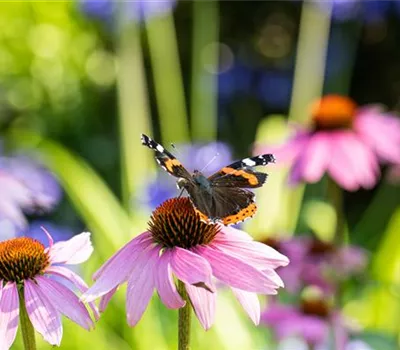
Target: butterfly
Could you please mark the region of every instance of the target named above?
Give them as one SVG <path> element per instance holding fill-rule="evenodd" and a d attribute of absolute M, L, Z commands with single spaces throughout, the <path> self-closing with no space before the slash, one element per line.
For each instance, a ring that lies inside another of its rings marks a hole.
<path fill-rule="evenodd" d="M 252 217 L 256 213 L 257 207 L 255 203 L 255 194 L 247 189 L 257 188 L 262 186 L 266 181 L 268 174 L 252 170 L 253 166 L 263 166 L 276 161 L 272 154 L 265 154 L 240 160 L 224 167 L 214 174 L 209 177 L 204 176 L 200 171 L 194 170 L 193 174 L 187 171 L 178 159 L 177 159 L 160 144 L 156 142 L 146 135 L 142 133 L 141 138 L 142 144 L 152 149 L 156 152 L 155 158 L 159 165 L 166 171 L 174 177 L 178 178 L 177 183 L 178 188 L 186 190 L 197 213 L 199 214 L 202 221 L 215 223 L 219 222 L 225 225 L 232 225 L 243 221 L 248 218 Z"/>

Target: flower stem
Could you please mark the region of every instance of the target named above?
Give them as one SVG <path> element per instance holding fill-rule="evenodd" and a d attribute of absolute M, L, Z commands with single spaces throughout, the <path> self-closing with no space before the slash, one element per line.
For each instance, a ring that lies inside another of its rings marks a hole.
<path fill-rule="evenodd" d="M 344 213 L 343 204 L 343 190 L 329 177 L 328 184 L 328 195 L 335 210 L 336 214 L 336 226 L 334 236 L 334 241 L 337 245 L 341 245 L 345 243 L 347 239 L 346 234 Z"/>
<path fill-rule="evenodd" d="M 178 280 L 178 288 L 180 293 L 182 297 L 186 302 L 185 306 L 179 309 L 179 314 L 178 337 L 178 350 L 186 350 L 190 349 L 190 338 L 191 316 L 191 304 L 183 282 Z"/>
<path fill-rule="evenodd" d="M 36 345 L 34 329 L 32 324 L 28 316 L 25 304 L 25 301 L 23 293 L 23 289 L 22 288 L 18 290 L 19 297 L 20 313 L 20 325 L 22 333 L 23 341 L 25 350 L 36 350 Z"/>

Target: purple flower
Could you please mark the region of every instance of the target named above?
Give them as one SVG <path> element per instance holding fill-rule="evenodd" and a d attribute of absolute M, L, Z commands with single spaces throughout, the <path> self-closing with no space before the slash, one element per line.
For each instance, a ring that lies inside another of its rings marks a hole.
<path fill-rule="evenodd" d="M 52 237 L 48 234 L 49 247 L 45 248 L 39 241 L 28 237 L 20 237 L 0 242 L 0 348 L 6 350 L 11 347 L 16 337 L 20 309 L 19 294 L 25 305 L 28 316 L 35 330 L 40 333 L 47 342 L 53 345 L 60 345 L 62 333 L 61 313 L 87 330 L 94 328 L 93 322 L 85 306 L 79 300 L 75 293 L 64 285 L 49 277 L 60 276 L 71 283 L 81 292 L 87 291 L 87 285 L 79 276 L 65 266 L 79 264 L 87 260 L 91 255 L 93 250 L 90 240 L 90 234 L 86 232 L 76 236 L 67 241 L 54 243 Z M 98 317 L 97 310 L 94 304 L 90 304 L 95 316 Z"/>
<path fill-rule="evenodd" d="M 353 101 L 346 97 L 334 95 L 328 95 L 317 101 L 312 108 L 313 127 L 307 130 L 299 126 L 292 137 L 284 144 L 276 148 L 259 145 L 255 150 L 256 154 L 270 152 L 275 153 L 277 158 L 291 163 L 289 179 L 292 184 L 296 184 L 302 181 L 309 183 L 316 183 L 326 173 L 343 188 L 349 191 L 354 191 L 360 188 L 372 188 L 378 180 L 380 173 L 378 161 L 400 164 L 400 119 L 388 113 L 384 112 L 378 106 L 358 107 Z"/>
<path fill-rule="evenodd" d="M 124 2 L 115 2 L 111 0 L 80 0 L 80 5 L 83 12 L 89 16 L 102 20 L 111 21 L 116 15 L 118 10 L 117 5 L 122 7 L 122 9 L 129 18 L 140 20 L 163 15 L 174 8 L 176 4 L 177 0 L 132 0 Z"/>
<path fill-rule="evenodd" d="M 301 303 L 298 307 L 293 305 L 283 305 L 275 301 L 268 305 L 261 315 L 261 323 L 271 328 L 278 339 L 282 340 L 289 337 L 299 337 L 305 340 L 312 347 L 329 344 L 331 329 L 333 332 L 335 345 L 335 349 L 340 350 L 344 350 L 348 340 L 348 329 L 346 329 L 344 320 L 339 311 L 334 309 L 329 301 L 329 298 L 316 288 L 310 286 L 301 299 Z"/>
<path fill-rule="evenodd" d="M 289 261 L 286 257 L 268 246 L 254 241 L 246 232 L 216 224 L 207 224 L 201 221 L 188 198 L 180 198 L 167 200 L 153 212 L 148 230 L 129 242 L 109 259 L 94 275 L 95 284 L 81 297 L 88 302 L 101 297 L 100 309 L 104 310 L 108 302 L 121 284 L 127 281 L 127 318 L 129 326 L 135 326 L 142 316 L 153 294 L 155 288 L 163 303 L 169 308 L 175 309 L 183 307 L 185 303 L 175 285 L 173 274 L 184 284 L 197 317 L 204 329 L 209 329 L 214 321 L 217 291 L 214 282 L 214 278 L 230 287 L 238 300 L 254 323 L 258 325 L 260 314 L 260 305 L 256 294 L 277 294 L 276 289 L 284 285 L 275 270 L 278 267 L 287 265 Z"/>
<path fill-rule="evenodd" d="M 206 169 L 204 169 L 204 173 L 210 175 L 216 172 L 224 166 L 232 162 L 232 155 L 229 147 L 225 144 L 221 142 L 214 142 L 206 144 L 182 145 L 177 145 L 177 150 L 176 155 L 182 163 L 189 171 L 202 170 L 207 165 Z M 169 198 L 176 196 L 177 190 L 175 181 L 165 173 L 158 173 L 156 179 L 148 184 L 145 190 L 145 193 L 140 195 L 141 202 L 151 208 L 156 207 Z"/>
<path fill-rule="evenodd" d="M 14 157 L 0 157 L 0 223 L 4 223 L 8 221 L 20 229 L 25 227 L 27 223 L 25 218 L 24 213 L 32 214 L 50 211 L 59 201 L 61 197 L 61 189 L 54 177 L 49 172 L 29 158 L 20 156 Z"/>
<path fill-rule="evenodd" d="M 270 245 L 289 258 L 292 264 L 279 271 L 287 290 L 292 293 L 296 293 L 302 289 L 306 285 L 314 285 L 326 292 L 334 292 L 338 284 L 342 281 L 347 279 L 351 276 L 362 273 L 365 269 L 368 261 L 367 254 L 363 249 L 352 245 L 338 247 L 330 243 L 323 242 L 311 237 L 296 237 L 286 240 L 267 240 L 266 244 Z"/>

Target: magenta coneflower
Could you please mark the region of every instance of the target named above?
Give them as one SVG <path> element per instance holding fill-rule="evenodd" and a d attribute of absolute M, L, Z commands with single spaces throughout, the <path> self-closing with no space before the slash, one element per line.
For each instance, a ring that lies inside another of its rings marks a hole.
<path fill-rule="evenodd" d="M 325 292 L 333 293 L 342 281 L 349 279 L 352 276 L 359 275 L 364 271 L 368 263 L 368 256 L 366 251 L 359 247 L 352 245 L 340 246 L 336 246 L 332 243 L 321 241 L 314 237 L 304 236 L 297 236 L 286 240 L 268 239 L 263 243 L 272 246 L 290 259 L 291 263 L 288 267 L 278 271 L 285 284 L 285 289 L 291 293 L 297 293 L 306 285 L 312 285 L 317 286 Z"/>
<path fill-rule="evenodd" d="M 79 325 L 89 330 L 93 327 L 93 322 L 85 306 L 79 300 L 78 296 L 63 284 L 51 277 L 58 276 L 72 283 L 81 292 L 87 291 L 87 285 L 80 277 L 64 265 L 78 264 L 88 260 L 93 250 L 90 240 L 90 234 L 86 232 L 76 236 L 67 241 L 59 242 L 54 244 L 51 236 L 47 232 L 49 240 L 49 247 L 45 248 L 39 241 L 28 237 L 20 237 L 0 242 L 0 349 L 9 349 L 15 340 L 19 319 L 23 322 L 30 322 L 29 327 L 33 326 L 35 330 L 41 334 L 46 341 L 53 345 L 60 345 L 62 334 L 61 314 L 63 314 Z M 95 307 L 91 305 L 96 317 L 98 316 Z M 34 337 L 27 341 L 34 342 Z"/>
<path fill-rule="evenodd" d="M 294 136 L 287 143 L 273 150 L 279 160 L 286 159 L 291 161 L 290 182 L 295 183 L 302 181 L 310 183 L 318 182 L 326 171 L 342 188 L 351 191 L 361 188 L 370 188 L 375 185 L 379 177 L 380 172 L 378 160 L 400 164 L 400 120 L 394 116 L 384 112 L 378 106 L 357 107 L 352 100 L 343 96 L 329 95 L 320 99 L 312 108 L 313 126 L 311 130 L 297 128 Z M 265 146 L 258 146 L 255 151 L 257 154 L 266 150 Z M 268 151 L 272 150 L 267 147 Z"/>
<path fill-rule="evenodd" d="M 271 328 L 279 341 L 289 337 L 300 337 L 312 348 L 320 346 L 325 346 L 339 350 L 344 350 L 348 339 L 349 329 L 343 317 L 338 310 L 333 307 L 333 300 L 326 296 L 317 287 L 309 286 L 303 293 L 300 305 L 283 305 L 275 301 L 268 305 L 261 315 L 261 323 Z"/>
<path fill-rule="evenodd" d="M 173 275 L 183 283 L 197 317 L 204 329 L 209 329 L 214 321 L 216 293 L 214 278 L 229 286 L 253 322 L 258 325 L 260 316 L 260 305 L 256 294 L 277 294 L 276 289 L 284 284 L 274 270 L 278 267 L 288 265 L 288 259 L 270 247 L 255 241 L 245 232 L 216 224 L 207 224 L 201 221 L 188 198 L 174 198 L 166 201 L 153 212 L 149 225 L 149 229 L 128 243 L 106 262 L 94 275 L 95 283 L 82 297 L 87 302 L 102 296 L 100 307 L 102 311 L 110 298 L 115 292 L 119 285 L 127 281 L 127 318 L 129 326 L 134 326 L 141 319 L 155 288 L 163 303 L 169 308 L 182 308 L 185 304 L 185 300 L 177 290 Z"/>

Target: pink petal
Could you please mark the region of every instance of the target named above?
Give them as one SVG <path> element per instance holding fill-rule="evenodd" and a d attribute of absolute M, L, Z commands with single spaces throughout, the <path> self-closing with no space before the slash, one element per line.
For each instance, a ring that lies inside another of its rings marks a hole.
<path fill-rule="evenodd" d="M 379 169 L 375 158 L 370 150 L 359 140 L 355 134 L 351 132 L 344 131 L 342 132 L 336 132 L 332 144 L 332 155 L 329 167 L 329 173 L 337 183 L 347 190 L 352 191 L 356 190 L 362 186 L 368 188 L 373 186 L 377 181 Z"/>
<path fill-rule="evenodd" d="M 272 279 L 261 271 L 249 264 L 245 261 L 218 250 L 212 248 L 208 246 L 198 246 L 195 250 L 200 255 L 207 259 L 212 267 L 213 275 L 226 284 L 233 287 L 247 291 L 265 294 L 269 294 L 272 289 L 283 285 L 283 284 L 278 275 L 276 279 Z"/>
<path fill-rule="evenodd" d="M 181 297 L 176 288 L 176 286 L 172 277 L 171 269 L 169 260 L 170 254 L 162 254 L 159 258 L 156 266 L 155 273 L 155 285 L 161 300 L 169 308 L 174 309 L 183 307 L 185 305 L 185 301 Z"/>
<path fill-rule="evenodd" d="M 133 328 L 141 318 L 152 296 L 155 285 L 155 273 L 154 269 L 158 259 L 159 253 L 159 247 L 155 247 L 150 251 L 146 253 L 146 257 L 142 256 L 143 258 L 139 259 L 135 268 L 128 280 L 127 296 L 126 303 L 128 324 Z"/>
<path fill-rule="evenodd" d="M 254 241 L 243 241 L 226 238 L 222 235 L 218 234 L 213 241 L 211 245 L 216 249 L 221 250 L 244 260 L 259 268 L 276 268 L 281 266 L 285 266 L 289 263 L 289 259 L 268 245 Z"/>
<path fill-rule="evenodd" d="M 235 228 L 231 226 L 228 226 L 220 225 L 220 233 L 215 237 L 219 237 L 221 239 L 225 238 L 225 240 L 229 240 L 232 239 L 242 241 L 253 241 L 253 238 L 248 234 L 244 231 Z"/>
<path fill-rule="evenodd" d="M 55 243 L 49 251 L 50 259 L 52 264 L 58 263 L 71 264 L 77 264 L 81 263 L 85 261 L 89 258 L 93 251 L 93 249 L 90 238 L 90 232 L 84 232 L 78 235 L 77 235 L 66 241 L 59 242 Z"/>
<path fill-rule="evenodd" d="M 42 293 L 39 287 L 33 282 L 29 280 L 25 280 L 24 285 L 25 302 L 29 317 L 36 331 L 38 331 L 49 344 L 59 346 L 62 338 L 62 326 L 59 313 L 53 304 L 49 300 L 46 295 Z"/>
<path fill-rule="evenodd" d="M 331 148 L 331 140 L 329 132 L 316 132 L 310 139 L 305 150 L 302 156 L 303 160 L 302 178 L 309 183 L 314 183 L 320 180 L 328 166 L 330 158 Z"/>
<path fill-rule="evenodd" d="M 47 298 L 56 309 L 74 322 L 78 324 L 82 327 L 88 330 L 92 329 L 94 325 L 86 308 L 79 300 L 77 296 L 73 292 L 63 285 L 55 281 L 45 277 L 40 276 L 36 278 L 37 283 L 36 287 L 43 296 L 44 294 Z"/>
<path fill-rule="evenodd" d="M 109 292 L 103 296 L 102 296 L 100 300 L 99 307 L 100 312 L 104 312 L 109 302 L 115 293 L 118 289 L 118 287 L 115 287 Z"/>
<path fill-rule="evenodd" d="M 374 148 L 375 152 L 384 160 L 395 163 L 400 163 L 400 121 L 396 118 L 385 115 L 378 111 L 369 110 L 365 110 L 358 113 L 354 123 L 354 127 L 367 143 Z"/>
<path fill-rule="evenodd" d="M 151 234 L 148 232 L 144 232 L 129 242 L 115 253 L 112 257 L 105 262 L 93 275 L 93 280 L 97 280 L 104 271 L 108 272 L 112 270 L 109 267 L 117 258 L 119 262 L 124 257 L 128 258 L 130 254 L 134 254 L 142 249 L 146 246 L 150 244 L 149 240 L 151 239 Z M 112 265 L 114 269 L 116 265 L 119 265 L 118 261 L 115 265 Z M 134 248 L 136 244 L 139 248 Z M 147 242 L 149 244 L 143 244 Z"/>
<path fill-rule="evenodd" d="M 81 300 L 88 301 L 92 301 L 101 296 L 107 293 L 125 281 L 126 281 L 133 268 L 136 266 L 137 262 L 143 254 L 147 254 L 149 249 L 151 248 L 151 242 L 147 241 L 144 243 L 138 243 L 138 241 L 134 239 L 122 248 L 101 267 L 101 272 L 97 274 L 97 280 L 91 288 L 82 295 Z"/>
<path fill-rule="evenodd" d="M 214 322 L 215 316 L 216 297 L 216 293 L 210 292 L 204 288 L 194 286 L 190 284 L 185 283 L 185 287 L 191 301 L 194 311 L 202 326 L 206 331 L 210 328 Z"/>
<path fill-rule="evenodd" d="M 260 303 L 258 298 L 256 294 L 238 289 L 234 288 L 231 288 L 235 296 L 246 312 L 255 325 L 258 325 L 260 321 Z"/>
<path fill-rule="evenodd" d="M 55 275 L 60 276 L 64 278 L 70 282 L 82 293 L 86 292 L 89 288 L 85 282 L 81 277 L 71 270 L 65 267 L 61 266 L 51 266 L 46 269 L 45 273 L 49 275 Z M 93 313 L 96 320 L 100 318 L 99 312 L 94 302 L 88 302 L 89 305 Z"/>
<path fill-rule="evenodd" d="M 164 253 L 166 257 L 170 262 L 172 270 L 179 280 L 189 284 L 193 284 L 204 283 L 211 291 L 215 290 L 214 285 L 211 279 L 212 275 L 212 270 L 210 265 L 207 260 L 191 251 L 177 247 L 171 249 L 166 249 Z"/>
<path fill-rule="evenodd" d="M 2 289 L 2 293 L 0 301 L 0 349 L 8 350 L 11 346 L 15 339 L 17 331 L 19 319 L 19 301 L 17 287 L 15 283 L 8 282 Z"/>

